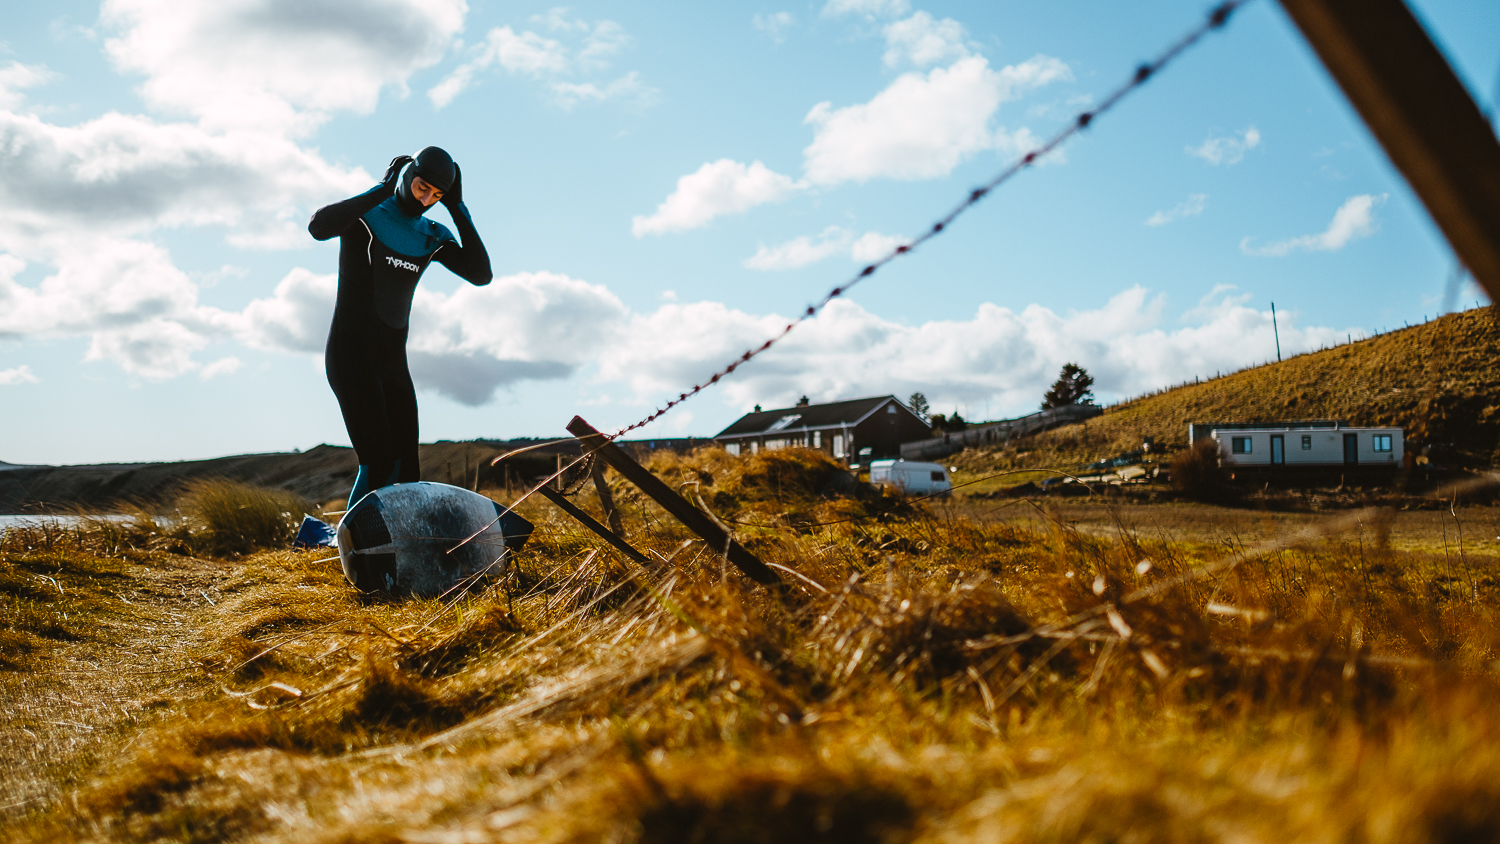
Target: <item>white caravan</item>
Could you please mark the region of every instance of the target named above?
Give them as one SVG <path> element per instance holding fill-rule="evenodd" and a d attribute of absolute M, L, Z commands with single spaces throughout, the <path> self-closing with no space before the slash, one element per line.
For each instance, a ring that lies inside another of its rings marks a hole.
<path fill-rule="evenodd" d="M 953 487 L 946 467 L 936 463 L 886 459 L 871 461 L 869 465 L 870 483 L 876 485 L 885 484 L 897 487 L 907 494 L 926 495 L 948 491 Z"/>

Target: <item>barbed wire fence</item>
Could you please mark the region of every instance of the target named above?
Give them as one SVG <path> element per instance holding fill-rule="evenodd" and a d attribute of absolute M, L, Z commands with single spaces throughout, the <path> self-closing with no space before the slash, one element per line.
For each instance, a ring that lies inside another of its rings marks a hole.
<path fill-rule="evenodd" d="M 574 467 L 594 459 L 595 452 L 626 434 L 654 422 L 684 402 L 731 375 L 740 367 L 772 348 L 800 325 L 816 316 L 831 303 L 896 259 L 911 253 L 919 247 L 947 231 L 958 218 L 1016 176 L 1059 148 L 1148 82 L 1179 57 L 1209 34 L 1224 27 L 1236 11 L 1254 0 L 1224 0 L 1212 8 L 1200 23 L 1152 59 L 1137 66 L 1128 79 L 1111 92 L 1093 108 L 1078 113 L 1060 130 L 1039 146 L 1025 153 L 990 179 L 972 190 L 954 207 L 928 227 L 924 233 L 865 266 L 846 281 L 836 286 L 775 334 L 756 347 L 746 351 L 705 380 L 695 385 L 639 421 L 603 436 L 599 445 L 584 449 L 582 454 L 536 483 L 506 508 L 507 512 L 522 503 L 542 487 L 565 476 Z M 449 553 L 474 540 L 500 520 L 498 515 L 494 522 L 454 546 Z M 492 465 L 510 457 L 546 446 L 540 444 L 496 457 Z"/>
<path fill-rule="evenodd" d="M 910 242 L 896 247 L 886 255 L 865 266 L 845 282 L 833 288 L 819 301 L 807 307 L 781 330 L 757 347 L 749 349 L 701 383 L 695 385 L 639 421 L 625 427 L 610 436 L 610 441 L 655 421 L 679 405 L 733 373 L 741 366 L 770 349 L 800 325 L 813 318 L 827 306 L 888 264 L 944 233 L 964 213 L 990 195 L 993 191 L 1060 147 L 1075 135 L 1090 127 L 1097 118 L 1110 111 L 1129 95 L 1142 87 L 1163 69 L 1210 33 L 1223 27 L 1236 10 L 1254 0 L 1225 0 L 1211 10 L 1204 21 L 1152 60 L 1138 66 L 1129 79 L 1109 94 L 1094 108 L 1080 112 L 1063 128 L 1038 147 L 1027 152 L 988 181 L 975 188 L 951 210 Z"/>

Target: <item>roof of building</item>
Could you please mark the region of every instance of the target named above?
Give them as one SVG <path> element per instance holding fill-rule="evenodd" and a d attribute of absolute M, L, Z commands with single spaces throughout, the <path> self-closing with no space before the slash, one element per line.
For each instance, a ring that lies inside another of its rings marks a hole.
<path fill-rule="evenodd" d="M 717 434 L 715 438 L 746 436 L 779 432 L 838 427 L 855 424 L 887 403 L 892 402 L 911 415 L 911 411 L 892 395 L 820 404 L 813 404 L 753 412 L 745 415 Z"/>

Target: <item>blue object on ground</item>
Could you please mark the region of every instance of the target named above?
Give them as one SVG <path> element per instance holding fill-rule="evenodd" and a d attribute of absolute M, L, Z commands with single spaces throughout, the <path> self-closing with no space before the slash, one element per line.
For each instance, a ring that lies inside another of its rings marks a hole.
<path fill-rule="evenodd" d="M 292 545 L 293 549 L 300 549 L 320 547 L 337 547 L 337 535 L 335 529 L 321 520 L 305 514 L 302 523 Z"/>

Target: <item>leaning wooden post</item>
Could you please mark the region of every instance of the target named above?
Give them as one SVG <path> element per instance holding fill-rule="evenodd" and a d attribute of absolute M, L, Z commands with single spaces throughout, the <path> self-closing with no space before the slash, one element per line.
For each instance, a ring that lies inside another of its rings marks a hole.
<path fill-rule="evenodd" d="M 620 515 L 614 504 L 612 495 L 604 475 L 603 465 L 597 460 L 592 463 L 591 475 L 603 509 L 606 520 L 610 528 L 617 534 L 623 536 L 624 532 L 622 520 Z"/>
<path fill-rule="evenodd" d="M 724 554 L 727 560 L 757 582 L 768 585 L 781 584 L 781 578 L 748 550 L 736 542 L 707 515 L 692 505 L 580 417 L 575 416 L 566 429 L 580 440 L 585 453 L 595 453 L 687 527 L 708 543 L 709 547 Z"/>
<path fill-rule="evenodd" d="M 563 495 L 543 485 L 536 490 L 558 507 L 634 561 L 643 565 L 650 565 L 652 561 L 635 549 L 614 533 L 602 525 L 571 502 Z"/>

